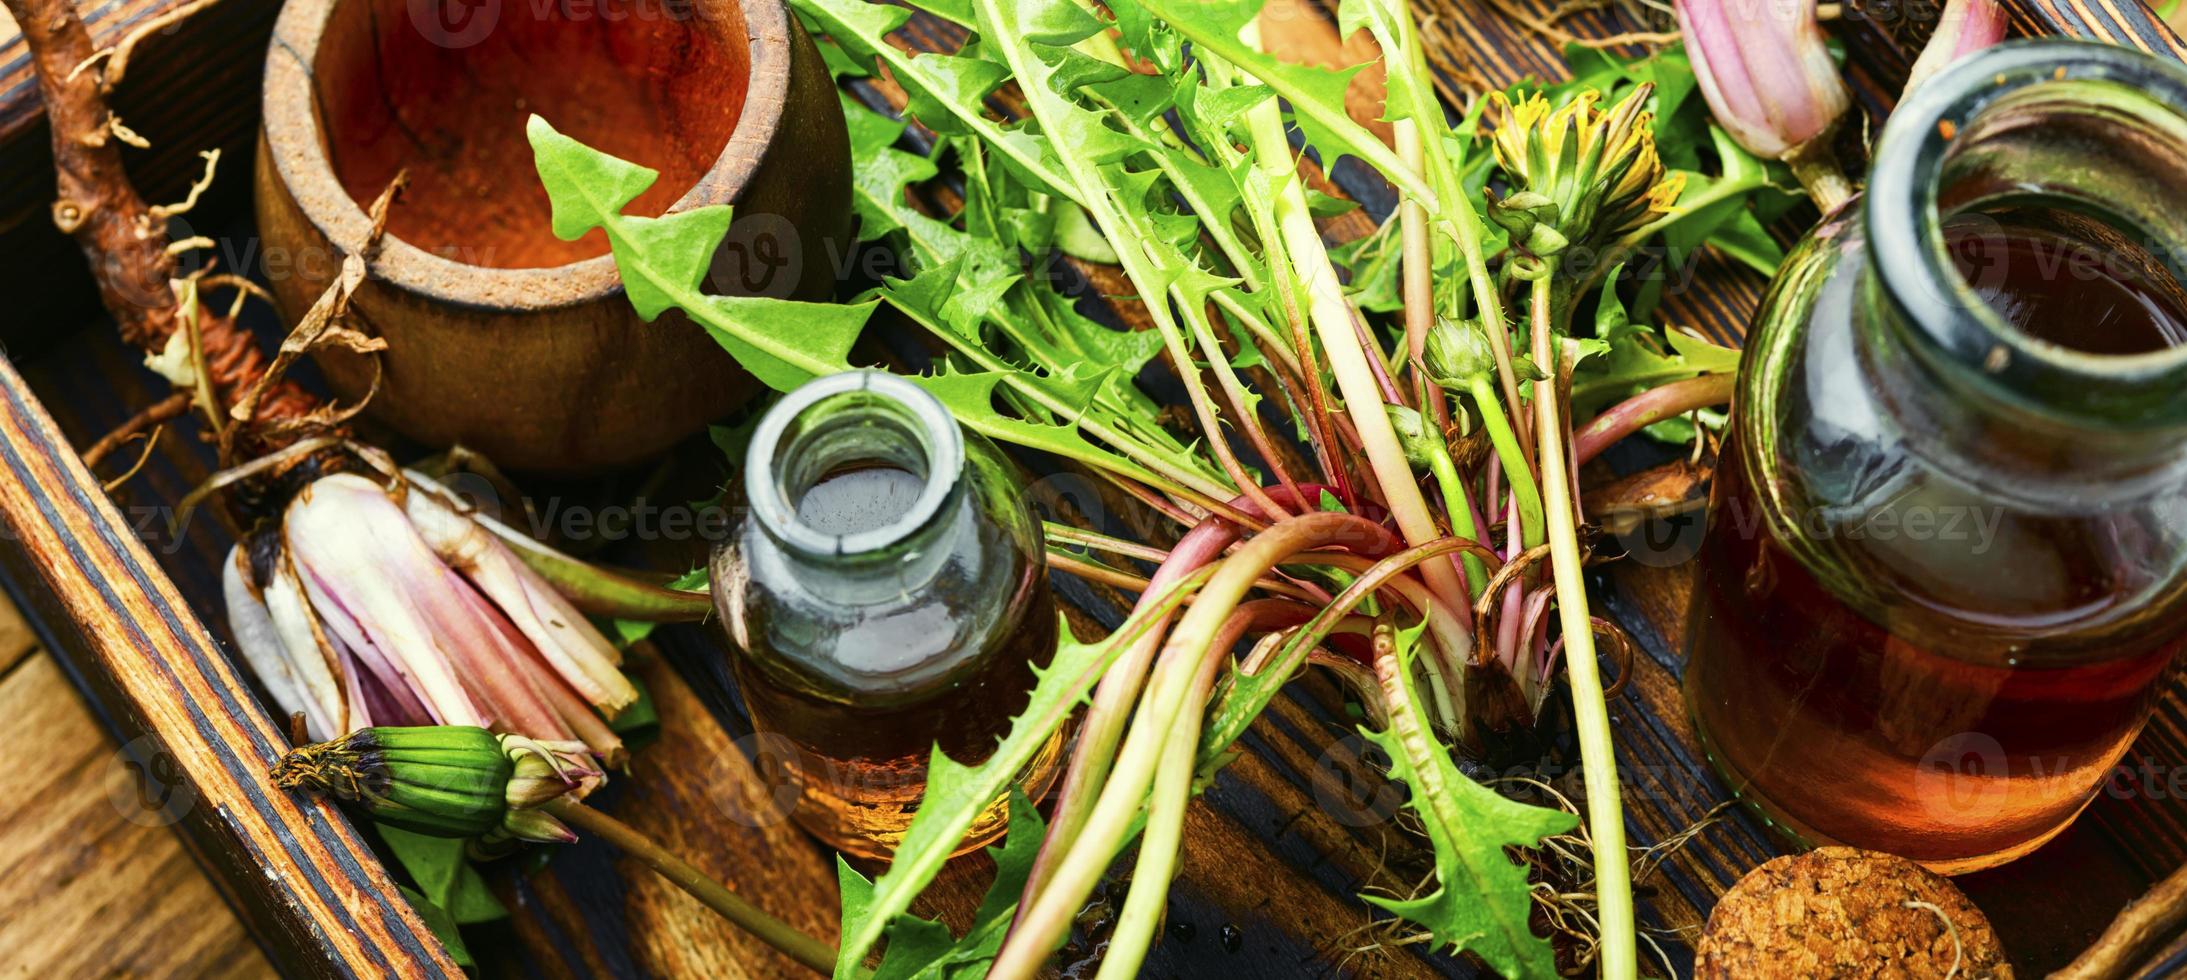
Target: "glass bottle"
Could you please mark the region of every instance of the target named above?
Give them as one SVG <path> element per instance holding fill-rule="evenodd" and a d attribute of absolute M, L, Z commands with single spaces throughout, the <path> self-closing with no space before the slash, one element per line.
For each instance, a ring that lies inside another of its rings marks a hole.
<path fill-rule="evenodd" d="M 1868 191 L 1821 223 L 1788 257 L 1749 337 L 1698 566 L 1683 687 L 1705 750 L 1730 787 L 1770 821 L 1806 844 L 1843 843 L 1898 853 L 1950 874 L 1991 866 L 2028 852 L 2064 828 L 2093 797 L 2142 726 L 2187 625 L 2187 308 L 2179 267 L 2187 257 L 2187 69 L 2121 48 L 2057 40 L 2000 45 L 1926 82 L 1895 110 L 1882 134 Z"/>
<path fill-rule="evenodd" d="M 747 451 L 742 493 L 746 516 L 711 560 L 715 604 L 729 638 L 734 676 L 761 742 L 757 758 L 779 801 L 811 833 L 847 854 L 887 859 L 915 813 L 934 746 L 965 765 L 981 762 L 1008 730 L 1055 645 L 1057 617 L 1046 575 L 1041 535 L 1007 460 L 985 438 L 963 431 L 941 403 L 912 382 L 880 372 L 851 372 L 813 380 L 785 396 L 762 417 Z M 1021 774 L 1020 785 L 1036 800 L 1052 780 L 1060 754 L 1060 733 Z M 958 853 L 987 844 L 1006 828 L 1008 800 L 997 800 L 976 820 Z"/>

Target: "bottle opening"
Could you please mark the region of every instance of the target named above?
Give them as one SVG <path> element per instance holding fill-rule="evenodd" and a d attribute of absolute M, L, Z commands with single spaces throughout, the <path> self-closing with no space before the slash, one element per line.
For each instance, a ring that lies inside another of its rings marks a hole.
<path fill-rule="evenodd" d="M 910 541 L 935 520 L 957 488 L 964 458 L 962 434 L 944 406 L 910 381 L 880 372 L 850 372 L 813 380 L 783 398 L 762 417 L 747 454 L 746 479 L 754 515 L 765 530 L 786 547 L 808 555 L 851 557 L 885 554 Z"/>
<path fill-rule="evenodd" d="M 2003 44 L 1970 57 L 1923 83 L 1893 112 L 1879 145 L 1863 212 L 1877 282 L 1918 355 L 1936 375 L 2042 418 L 2047 425 L 2116 431 L 2187 426 L 2187 215 L 2176 205 L 2187 175 L 2187 69 L 2138 52 L 2088 42 L 2048 39 Z"/>

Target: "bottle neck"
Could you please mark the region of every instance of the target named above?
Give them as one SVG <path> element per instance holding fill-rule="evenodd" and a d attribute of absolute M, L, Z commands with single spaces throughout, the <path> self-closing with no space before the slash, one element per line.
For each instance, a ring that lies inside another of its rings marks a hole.
<path fill-rule="evenodd" d="M 753 522 L 788 564 L 805 590 L 834 602 L 857 603 L 884 601 L 929 584 L 944 566 L 964 518 L 965 441 L 957 422 L 937 399 L 908 380 L 880 372 L 859 371 L 815 379 L 787 395 L 762 417 L 747 451 L 745 480 Z"/>
<path fill-rule="evenodd" d="M 2178 484 L 2187 466 L 2187 339 L 2166 334 L 2187 309 L 2180 264 L 2187 259 L 2187 212 L 2176 205 L 2187 176 L 2187 69 L 2134 52 L 2083 42 L 2048 40 L 1999 45 L 1926 81 L 1895 110 L 1880 141 L 1862 212 L 1869 255 L 1860 287 L 1862 346 L 1878 391 L 1923 453 L 1994 489 L 2037 496 L 2112 499 Z"/>

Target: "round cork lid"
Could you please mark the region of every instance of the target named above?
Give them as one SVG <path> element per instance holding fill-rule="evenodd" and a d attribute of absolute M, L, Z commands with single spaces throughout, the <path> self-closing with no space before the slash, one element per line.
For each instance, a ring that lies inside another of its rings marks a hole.
<path fill-rule="evenodd" d="M 1824 847 L 1802 855 L 1778 857 L 1751 871 L 1721 897 L 1709 920 L 1697 950 L 1695 978 L 1772 976 L 2008 979 L 2014 976 L 1995 933 L 1981 912 L 1949 881 L 1902 857 L 1845 847 Z"/>

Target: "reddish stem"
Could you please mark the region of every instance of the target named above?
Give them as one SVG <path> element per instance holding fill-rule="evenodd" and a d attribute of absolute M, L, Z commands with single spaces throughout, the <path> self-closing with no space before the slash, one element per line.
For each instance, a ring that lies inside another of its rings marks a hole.
<path fill-rule="evenodd" d="M 1736 378 L 1731 372 L 1701 375 L 1657 387 L 1633 396 L 1601 413 L 1574 437 L 1574 470 L 1585 464 L 1610 446 L 1646 426 L 1699 409 L 1728 403 L 1733 396 Z"/>
<path fill-rule="evenodd" d="M 1059 789 L 1049 833 L 1033 865 L 1020 904 L 1021 915 L 1048 880 L 1061 856 L 1058 848 L 1077 837 L 1091 811 L 1091 805 L 1114 760 L 1114 752 L 1174 613 L 1155 619 L 1134 643 L 1110 665 L 1095 691 Z M 1239 525 L 1215 516 L 1199 523 L 1179 541 L 1140 594 L 1132 616 L 1159 603 L 1177 583 L 1219 557 L 1243 534 Z M 1285 503 L 1308 514 L 1318 509 L 1318 496 L 1329 488 L 1308 483 L 1296 494 L 1280 486 L 1263 491 L 1271 497 L 1294 497 Z M 1358 517 L 1359 527 L 1370 528 L 1383 555 L 1399 546 L 1395 535 L 1373 522 Z M 1254 504 L 1242 497 L 1230 502 L 1237 510 L 1254 511 Z"/>

